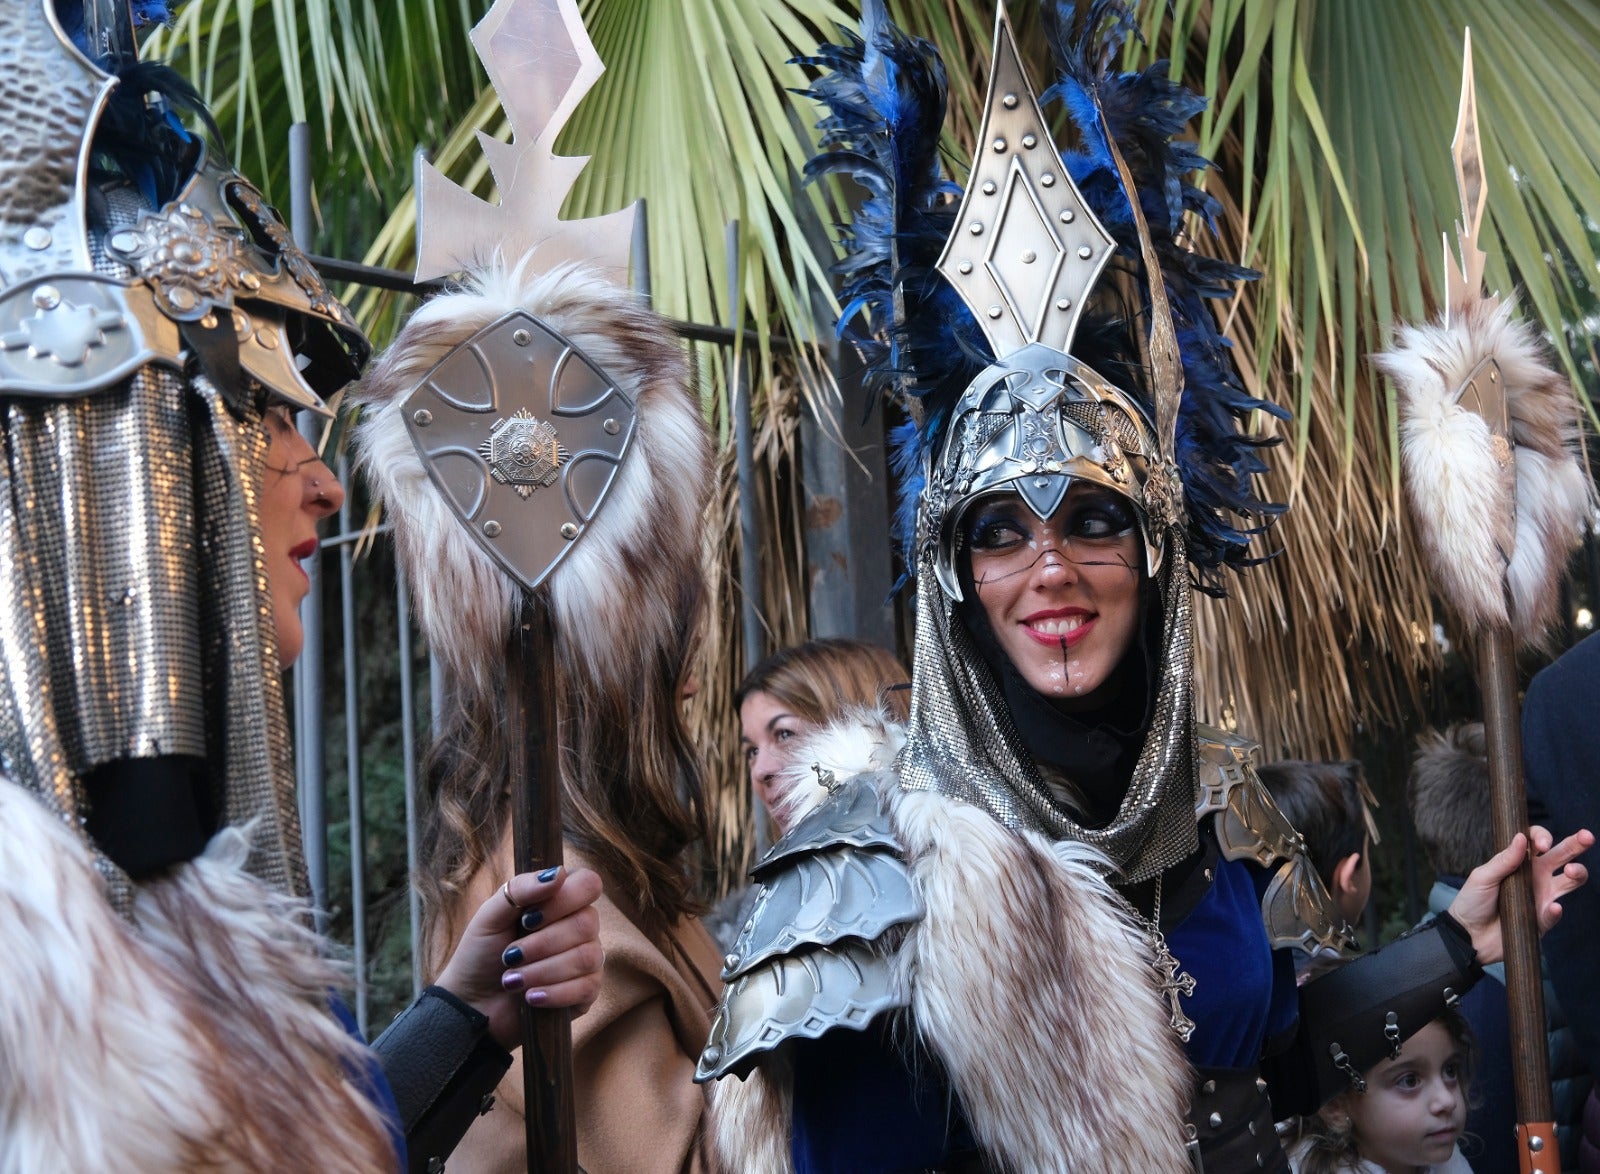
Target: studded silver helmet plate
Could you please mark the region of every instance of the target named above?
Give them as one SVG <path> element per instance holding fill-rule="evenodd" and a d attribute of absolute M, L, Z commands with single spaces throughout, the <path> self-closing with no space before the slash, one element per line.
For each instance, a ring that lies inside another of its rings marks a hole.
<path fill-rule="evenodd" d="M 600 511 L 636 433 L 637 407 L 597 365 L 561 335 L 525 311 L 514 311 L 488 326 L 449 353 L 399 404 L 407 430 L 430 476 L 456 516 L 505 573 L 530 591 L 558 566 Z"/>
<path fill-rule="evenodd" d="M 1158 452 L 1150 424 L 1135 399 L 1068 354 L 1085 302 L 1115 246 L 1063 166 L 1022 66 L 1007 14 L 999 12 L 988 98 L 974 164 L 954 231 L 939 262 L 939 271 L 970 307 L 998 360 L 975 379 L 958 402 L 934 467 L 927 470 L 922 541 L 935 545 L 934 570 L 942 590 L 954 601 L 962 595 L 955 567 L 961 517 L 979 496 L 1015 491 L 1042 520 L 1059 508 L 1073 479 L 1090 479 L 1130 498 L 1140 510 L 1145 538 L 1147 571 L 1154 576 L 1162 560 L 1162 525 L 1151 523 L 1144 488 Z"/>

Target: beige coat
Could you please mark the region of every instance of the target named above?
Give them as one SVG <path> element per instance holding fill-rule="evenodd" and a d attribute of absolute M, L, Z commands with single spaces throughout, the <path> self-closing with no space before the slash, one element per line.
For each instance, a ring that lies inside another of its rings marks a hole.
<path fill-rule="evenodd" d="M 588 1174 L 707 1174 L 715 1169 L 703 1128 L 706 1094 L 692 1079 L 697 1057 L 709 1034 L 711 1011 L 719 993 L 721 960 L 713 940 L 696 919 L 683 920 L 663 943 L 652 942 L 607 894 L 596 903 L 605 958 L 600 995 L 591 1009 L 573 1021 L 573 1043 L 579 1165 Z M 496 1091 L 494 1108 L 474 1124 L 447 1164 L 450 1174 L 526 1174 L 521 1059 L 519 1055 Z M 479 872 L 461 902 L 462 910 L 475 910 L 512 871 L 509 837 L 491 866 Z M 565 863 L 575 867 L 589 863 L 569 845 Z"/>

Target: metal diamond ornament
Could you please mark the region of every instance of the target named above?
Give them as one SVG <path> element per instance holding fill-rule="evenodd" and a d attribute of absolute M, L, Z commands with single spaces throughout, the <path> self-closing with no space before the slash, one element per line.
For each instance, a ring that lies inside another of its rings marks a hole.
<path fill-rule="evenodd" d="M 409 435 L 433 483 L 469 533 L 506 573 L 530 591 L 558 566 L 601 513 L 635 436 L 637 407 L 591 359 L 560 334 L 524 311 L 513 311 L 455 347 L 399 404 Z"/>
<path fill-rule="evenodd" d="M 994 60 L 980 138 L 957 223 L 937 267 L 971 309 L 996 355 L 1007 355 L 1033 342 L 1068 354 L 1085 299 L 1114 248 L 1114 242 L 1084 202 L 1058 154 L 1021 63 L 1009 20 L 1002 4 L 998 17 Z"/>

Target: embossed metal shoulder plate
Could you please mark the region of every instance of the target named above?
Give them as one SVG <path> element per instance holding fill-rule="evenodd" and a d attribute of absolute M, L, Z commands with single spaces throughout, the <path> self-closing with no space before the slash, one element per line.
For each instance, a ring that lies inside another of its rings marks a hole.
<path fill-rule="evenodd" d="M 767 873 L 750 914 L 725 961 L 724 981 L 731 980 L 771 958 L 813 945 L 829 945 L 850 937 L 872 942 L 892 926 L 920 921 L 925 909 L 904 863 L 895 853 L 837 845 L 808 855 L 789 857 L 785 867 Z"/>
<path fill-rule="evenodd" d="M 1313 957 L 1331 951 L 1352 958 L 1357 952 L 1356 936 L 1335 910 L 1331 896 L 1306 853 L 1299 853 L 1281 864 L 1262 899 L 1263 918 L 1272 948 L 1297 947 Z"/>
<path fill-rule="evenodd" d="M 1275 860 L 1286 859 L 1304 847 L 1300 836 L 1284 817 L 1254 769 L 1252 760 L 1257 744 L 1239 736 L 1202 725 L 1196 725 L 1196 769 L 1199 792 L 1196 816 L 1215 815 L 1214 825 L 1220 849 L 1228 860 L 1251 859 L 1265 869 Z"/>
<path fill-rule="evenodd" d="M 459 520 L 506 574 L 531 591 L 558 566 L 598 515 L 619 472 L 637 429 L 637 405 L 591 360 L 560 334 L 520 309 L 504 316 L 452 350 L 399 404 L 410 437 L 429 474 Z"/>
<path fill-rule="evenodd" d="M 752 870 L 752 875 L 759 880 L 776 866 L 789 858 L 840 845 L 861 848 L 880 848 L 898 851 L 901 846 L 891 830 L 887 816 L 881 810 L 872 775 L 859 775 L 835 785 L 831 793 L 773 845 Z"/>
<path fill-rule="evenodd" d="M 836 946 L 812 948 L 796 955 L 782 956 L 741 976 L 726 988 L 706 1045 L 697 1064 L 695 1081 L 702 1082 L 733 1074 L 744 1078 L 762 1055 L 793 1038 L 815 1039 L 836 1028 L 864 1029 L 883 1012 L 907 1005 L 909 998 L 894 981 L 891 960 L 860 941 L 850 940 Z"/>
<path fill-rule="evenodd" d="M 1264 869 L 1281 862 L 1262 899 L 1263 920 L 1273 948 L 1298 947 L 1314 955 L 1329 949 L 1342 953 L 1354 952 L 1355 936 L 1334 909 L 1331 897 L 1307 854 L 1304 839 L 1287 820 L 1253 767 L 1256 742 L 1208 726 L 1196 724 L 1196 758 L 1199 793 L 1196 817 L 1215 816 L 1213 825 L 1220 851 L 1229 860 L 1251 859 Z"/>

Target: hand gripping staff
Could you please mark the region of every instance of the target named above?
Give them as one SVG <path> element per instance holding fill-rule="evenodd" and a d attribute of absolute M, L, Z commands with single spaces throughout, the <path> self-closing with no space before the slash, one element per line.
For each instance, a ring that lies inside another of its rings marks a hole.
<path fill-rule="evenodd" d="M 390 476 L 365 457 L 393 514 L 402 547 L 427 548 L 433 556 L 409 560 L 431 646 L 450 669 L 456 690 L 491 698 L 499 685 L 498 649 L 474 644 L 487 630 L 497 642 L 505 619 L 503 697 L 516 871 L 539 870 L 562 861 L 561 744 L 557 718 L 558 576 L 593 531 L 638 445 L 639 403 L 635 381 L 601 365 L 574 338 L 590 337 L 573 317 L 536 311 L 533 301 L 495 296 L 511 288 L 557 290 L 542 305 L 563 304 L 562 284 L 594 284 L 593 270 L 625 272 L 633 208 L 585 221 L 560 222 L 556 212 L 585 159 L 555 156 L 551 147 L 567 119 L 603 69 L 573 0 L 498 0 L 470 36 L 515 130 L 510 144 L 479 135 L 499 188 L 499 205 L 487 204 L 456 186 L 419 157 L 418 280 L 463 272 L 465 288 L 422 308 L 392 349 L 368 383 L 382 384 L 395 372 L 411 372 L 371 396 L 390 444 L 397 442 L 411 472 Z M 578 1170 L 569 1015 L 523 1007 L 523 1068 L 528 1169 L 565 1174 Z M 459 594 L 462 582 L 483 586 L 496 617 L 443 619 L 441 611 L 472 612 L 478 600 Z M 483 323 L 439 357 L 437 339 L 450 319 Z"/>
<path fill-rule="evenodd" d="M 1453 148 L 1461 204 L 1459 268 L 1446 243 L 1446 299 L 1440 318 L 1423 326 L 1401 326 L 1393 347 L 1375 360 L 1398 388 L 1403 476 L 1422 551 L 1449 607 L 1474 637 L 1488 748 L 1494 840 L 1499 850 L 1528 827 L 1516 691 L 1516 652 L 1519 644 L 1538 641 L 1554 616 L 1567 555 L 1583 529 L 1591 496 L 1578 451 L 1578 406 L 1569 385 L 1549 365 L 1534 327 L 1512 317 L 1513 304 L 1483 291 L 1484 255 L 1477 242 L 1488 193 L 1477 116 L 1469 31 L 1466 41 L 1461 102 Z M 1500 903 L 1515 1061 L 1519 1151 L 1523 1174 L 1559 1170 L 1547 1060 L 1537 925 L 1530 880 L 1531 856 L 1503 885 Z"/>

